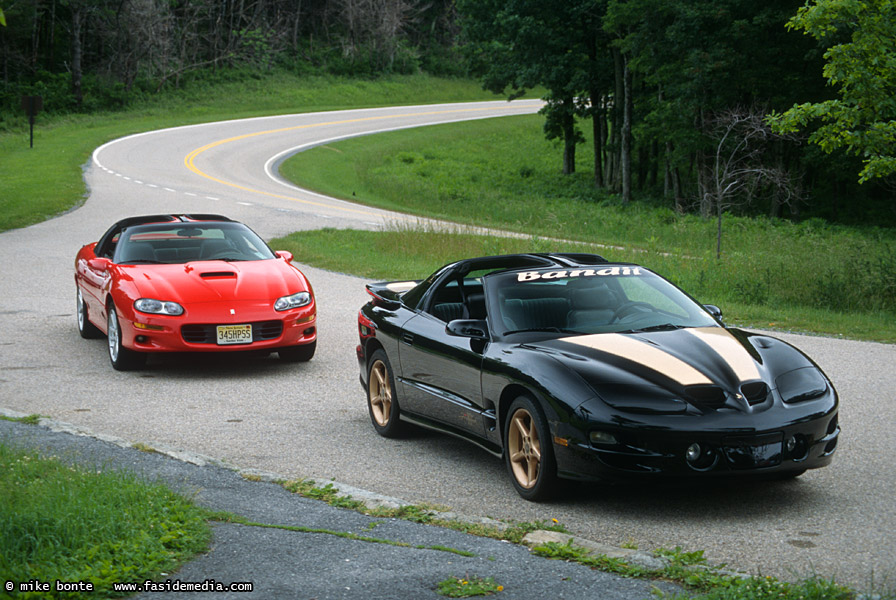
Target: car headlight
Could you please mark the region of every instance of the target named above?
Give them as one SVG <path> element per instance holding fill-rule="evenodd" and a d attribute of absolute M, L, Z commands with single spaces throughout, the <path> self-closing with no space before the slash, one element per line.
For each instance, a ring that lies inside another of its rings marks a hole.
<path fill-rule="evenodd" d="M 301 292 L 279 298 L 274 304 L 274 309 L 278 311 L 283 311 L 308 305 L 311 303 L 311 294 L 308 292 Z"/>
<path fill-rule="evenodd" d="M 168 301 L 163 301 L 147 298 L 140 298 L 134 302 L 134 308 L 140 312 L 154 314 L 160 314 L 173 316 L 177 316 L 185 313 L 183 308 L 179 303 Z"/>
<path fill-rule="evenodd" d="M 792 370 L 777 377 L 775 382 L 782 399 L 786 403 L 795 403 L 810 400 L 824 395 L 828 389 L 827 382 L 818 369 L 810 366 Z"/>

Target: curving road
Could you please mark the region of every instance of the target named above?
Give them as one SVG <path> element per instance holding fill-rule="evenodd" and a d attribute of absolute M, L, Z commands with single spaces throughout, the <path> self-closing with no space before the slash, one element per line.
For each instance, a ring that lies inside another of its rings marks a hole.
<path fill-rule="evenodd" d="M 276 359 L 192 358 L 154 358 L 143 372 L 118 373 L 111 370 L 102 340 L 81 340 L 74 321 L 73 259 L 79 246 L 95 239 L 119 217 L 156 212 L 219 212 L 247 223 L 266 238 L 318 227 L 376 228 L 407 217 L 328 198 L 294 188 L 276 177 L 276 163 L 289 153 L 345 137 L 437 123 L 535 112 L 540 103 L 518 101 L 363 110 L 271 117 L 183 127 L 121 138 L 98 149 L 84 172 L 91 196 L 81 208 L 36 226 L 0 234 L 0 410 L 36 413 L 137 442 L 183 449 L 294 478 L 332 479 L 387 495 L 446 506 L 463 513 L 524 521 L 556 518 L 574 532 L 604 543 L 706 550 L 707 558 L 739 569 L 790 578 L 819 574 L 862 589 L 896 589 L 896 502 L 894 400 L 896 385 L 896 346 L 815 337 L 780 335 L 810 353 L 830 375 L 841 393 L 841 445 L 833 465 L 790 482 L 682 487 L 618 488 L 576 485 L 562 501 L 539 506 L 517 498 L 499 461 L 472 446 L 423 430 L 397 442 L 378 438 L 369 423 L 354 356 L 356 312 L 366 297 L 362 279 L 305 267 L 320 301 L 320 341 L 316 357 L 309 364 L 287 365 Z"/>

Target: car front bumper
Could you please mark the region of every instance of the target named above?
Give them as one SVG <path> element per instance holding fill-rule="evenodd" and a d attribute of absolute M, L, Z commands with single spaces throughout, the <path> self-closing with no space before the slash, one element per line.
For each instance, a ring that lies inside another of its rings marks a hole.
<path fill-rule="evenodd" d="M 567 436 L 563 426 L 558 424 L 554 438 L 554 448 L 560 477 L 587 480 L 617 480 L 670 477 L 677 478 L 705 478 L 756 475 L 798 474 L 808 469 L 823 467 L 830 463 L 836 450 L 840 431 L 837 408 L 811 421 L 789 424 L 780 428 L 763 431 L 684 431 L 632 429 L 617 428 L 611 434 L 616 443 L 581 440 L 581 432 Z"/>
<path fill-rule="evenodd" d="M 275 350 L 281 347 L 309 344 L 317 340 L 316 310 L 312 304 L 310 310 L 298 309 L 282 313 L 270 312 L 246 312 L 239 317 L 219 318 L 213 321 L 203 320 L 191 320 L 172 317 L 139 314 L 132 320 L 120 318 L 123 346 L 141 352 L 234 352 L 252 350 Z M 248 325 L 252 331 L 251 342 L 223 344 L 218 342 L 217 330 L 218 326 L 229 326 Z"/>

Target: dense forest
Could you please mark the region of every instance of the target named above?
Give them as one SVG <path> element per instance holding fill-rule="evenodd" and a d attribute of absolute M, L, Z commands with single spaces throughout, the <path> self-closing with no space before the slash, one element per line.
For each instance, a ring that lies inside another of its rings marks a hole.
<path fill-rule="evenodd" d="M 281 72 L 367 77 L 422 71 L 439 76 L 480 78 L 486 88 L 510 98 L 534 89 L 544 93 L 545 135 L 558 141 L 563 173 L 593 173 L 594 186 L 618 195 L 622 202 L 651 200 L 711 218 L 729 212 L 789 218 L 819 217 L 851 224 L 896 224 L 893 177 L 896 163 L 896 9 L 890 0 L 777 0 L 0 0 L 0 130 L 21 121 L 23 95 L 41 95 L 45 111 L 58 114 L 118 109 L 172 89 L 248 73 L 275 75 Z M 593 146 L 593 164 L 577 165 L 576 152 L 586 140 Z"/>

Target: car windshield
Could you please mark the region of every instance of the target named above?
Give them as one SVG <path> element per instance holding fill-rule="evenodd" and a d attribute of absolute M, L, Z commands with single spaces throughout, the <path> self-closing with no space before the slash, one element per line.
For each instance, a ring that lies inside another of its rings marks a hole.
<path fill-rule="evenodd" d="M 559 270 L 545 269 L 496 274 L 484 278 L 489 305 L 489 319 L 491 328 L 500 335 L 527 334 L 584 334 L 652 331 L 690 327 L 717 326 L 716 322 L 702 307 L 670 282 L 642 267 L 613 264 L 599 267 Z"/>
<path fill-rule="evenodd" d="M 136 226 L 124 230 L 116 244 L 114 262 L 121 264 L 176 264 L 202 260 L 251 261 L 276 258 L 267 244 L 245 225 L 232 222 L 202 222 L 190 223 L 179 222 Z"/>

